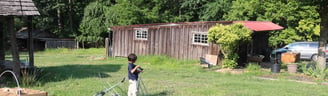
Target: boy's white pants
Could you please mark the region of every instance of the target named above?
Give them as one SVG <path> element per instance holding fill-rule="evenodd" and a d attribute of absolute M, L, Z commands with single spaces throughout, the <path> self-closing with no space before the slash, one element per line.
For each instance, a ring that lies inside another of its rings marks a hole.
<path fill-rule="evenodd" d="M 138 84 L 137 80 L 129 80 L 129 85 L 128 92 L 128 96 L 137 96 L 138 88 Z"/>

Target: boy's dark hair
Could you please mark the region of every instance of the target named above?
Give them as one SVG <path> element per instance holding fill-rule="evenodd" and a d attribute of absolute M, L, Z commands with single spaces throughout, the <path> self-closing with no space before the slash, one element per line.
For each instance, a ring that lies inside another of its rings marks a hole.
<path fill-rule="evenodd" d="M 136 54 L 132 53 L 128 55 L 128 61 L 136 61 L 137 59 L 137 58 Z"/>

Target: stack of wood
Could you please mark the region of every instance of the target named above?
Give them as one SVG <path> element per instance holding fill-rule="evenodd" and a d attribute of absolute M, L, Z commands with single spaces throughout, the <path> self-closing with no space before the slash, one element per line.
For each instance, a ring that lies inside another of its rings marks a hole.
<path fill-rule="evenodd" d="M 300 59 L 300 53 L 290 52 L 285 52 L 287 53 L 283 53 L 281 56 L 281 62 L 285 64 L 298 62 Z"/>
<path fill-rule="evenodd" d="M 0 88 L 0 96 L 18 96 L 20 91 L 20 96 L 47 96 L 47 92 L 43 91 L 30 89 L 24 88 Z"/>
<path fill-rule="evenodd" d="M 250 62 L 256 62 L 261 63 L 264 57 L 263 55 L 249 55 L 251 54 L 247 55 L 247 61 Z"/>

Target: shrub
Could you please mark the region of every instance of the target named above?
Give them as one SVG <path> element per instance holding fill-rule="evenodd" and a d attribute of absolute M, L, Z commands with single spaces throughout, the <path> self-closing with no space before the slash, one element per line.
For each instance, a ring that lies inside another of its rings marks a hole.
<path fill-rule="evenodd" d="M 33 86 L 39 84 L 39 82 L 42 76 L 45 75 L 43 71 L 44 70 L 38 69 L 40 68 L 36 68 L 33 70 L 22 70 L 22 75 L 21 82 L 22 86 L 29 87 L 29 86 Z"/>
<path fill-rule="evenodd" d="M 260 70 L 261 67 L 257 64 L 253 63 L 252 63 L 248 64 L 248 66 L 246 68 L 247 71 L 256 71 Z"/>
<path fill-rule="evenodd" d="M 222 68 L 235 68 L 237 66 L 237 62 L 235 60 L 225 59 L 221 62 L 223 63 Z"/>

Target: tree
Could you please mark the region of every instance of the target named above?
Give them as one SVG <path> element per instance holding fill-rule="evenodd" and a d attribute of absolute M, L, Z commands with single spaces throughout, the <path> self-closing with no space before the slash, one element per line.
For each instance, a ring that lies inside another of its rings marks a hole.
<path fill-rule="evenodd" d="M 182 2 L 181 6 L 181 10 L 183 10 L 182 13 L 183 16 L 186 17 L 184 21 L 199 21 L 203 12 L 204 8 L 203 4 L 204 5 L 209 1 L 207 0 L 186 0 Z"/>
<path fill-rule="evenodd" d="M 317 64 L 321 71 L 326 69 L 326 53 L 325 53 L 328 35 L 328 1 L 326 0 L 310 0 L 312 1 L 306 0 L 297 0 L 301 2 L 302 2 L 303 5 L 317 6 L 317 11 L 319 14 L 321 19 L 320 26 L 320 35 L 319 40 L 318 57 Z"/>
<path fill-rule="evenodd" d="M 104 38 L 106 35 L 107 37 L 106 32 L 108 32 L 107 28 L 108 24 L 105 14 L 105 11 L 108 10 L 108 5 L 105 3 L 100 1 L 96 1 L 92 3 L 91 3 L 85 8 L 84 15 L 82 22 L 81 22 L 79 30 L 80 30 L 81 34 L 77 37 L 75 38 L 79 41 L 82 42 L 82 45 L 84 48 L 84 44 L 93 44 L 94 47 L 98 47 L 103 44 Z"/>
<path fill-rule="evenodd" d="M 201 15 L 202 15 L 200 19 L 204 21 L 218 21 L 223 20 L 223 16 L 224 14 L 229 12 L 231 4 L 232 6 L 232 0 L 214 0 L 214 1 L 206 3 L 205 5 L 204 3 L 204 8 L 201 10 L 206 10 L 201 13 Z"/>
<path fill-rule="evenodd" d="M 85 6 L 94 0 L 33 0 L 41 15 L 34 18 L 33 17 L 33 22 L 35 27 L 34 29 L 51 32 L 57 35 L 58 37 L 63 38 L 70 38 L 74 37 L 79 33 L 78 30 L 80 22 L 82 21 L 83 13 Z M 60 23 L 60 29 L 58 23 Z"/>
<path fill-rule="evenodd" d="M 263 21 L 271 21 L 285 27 L 285 29 L 280 31 L 276 31 L 270 32 L 270 37 L 269 42 L 270 46 L 275 47 L 275 46 L 280 47 L 283 45 L 296 41 L 305 40 L 317 40 L 318 36 L 314 34 L 316 29 L 319 24 L 320 19 L 319 17 L 319 13 L 315 11 L 316 7 L 315 6 L 303 5 L 296 0 L 270 0 L 263 2 L 263 0 L 237 0 L 233 2 L 229 13 L 228 13 L 223 16 L 225 20 L 240 20 Z"/>
<path fill-rule="evenodd" d="M 20 78 L 20 74 L 19 73 L 21 72 L 20 69 L 21 68 L 20 65 L 19 53 L 17 48 L 18 48 L 16 41 L 16 31 L 14 29 L 14 17 L 10 16 L 8 17 L 6 17 L 8 26 L 7 31 L 8 31 L 10 35 L 10 39 L 11 51 L 13 59 L 13 71 L 14 71 L 16 76 L 19 78 Z"/>

